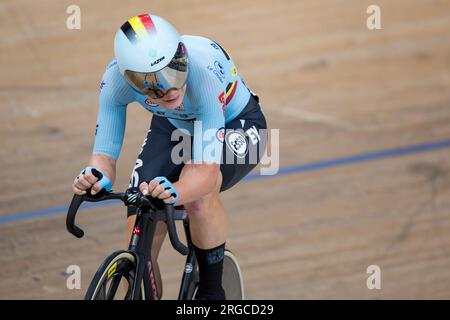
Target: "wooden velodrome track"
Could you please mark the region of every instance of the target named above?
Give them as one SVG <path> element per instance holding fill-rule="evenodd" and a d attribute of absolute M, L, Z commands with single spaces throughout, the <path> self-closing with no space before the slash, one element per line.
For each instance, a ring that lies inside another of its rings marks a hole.
<path fill-rule="evenodd" d="M 230 232 L 228 244 L 240 258 L 248 299 L 351 299 L 450 298 L 450 97 L 450 2 L 409 0 L 285 1 L 180 1 L 99 1 L 3 0 L 0 4 L 0 106 L 0 178 L 0 299 L 81 299 L 96 269 L 107 254 L 125 245 L 125 213 L 123 207 L 111 206 L 85 211 L 78 217 L 87 234 L 81 241 L 67 233 L 62 206 L 67 205 L 71 198 L 70 184 L 73 178 L 85 164 L 91 150 L 96 121 L 98 84 L 105 67 L 113 56 L 112 42 L 115 30 L 129 17 L 144 12 L 152 12 L 168 18 L 182 33 L 207 36 L 218 41 L 230 52 L 246 82 L 259 95 L 271 128 L 280 128 L 280 167 L 289 169 L 283 175 L 245 182 L 222 195 L 229 216 Z M 150 115 L 138 105 L 129 107 L 126 138 L 119 163 L 116 190 L 124 189 L 150 120 Z M 167 240 L 160 258 L 166 299 L 176 298 L 184 258 L 176 254 Z M 375 2 L 382 8 L 382 30 L 371 31 L 366 28 L 366 7 Z M 81 266 L 83 290 L 67 290 L 65 269 L 72 264 Z M 68 30 L 66 7 L 75 3 L 81 7 L 81 30 Z M 368 265 L 378 265 L 381 269 L 381 290 L 367 290 Z M 342 158 L 347 159 L 316 166 L 294 166 Z M 28 217 L 27 212 L 36 211 L 36 217 Z M 393 149 L 386 153 L 371 153 Z"/>

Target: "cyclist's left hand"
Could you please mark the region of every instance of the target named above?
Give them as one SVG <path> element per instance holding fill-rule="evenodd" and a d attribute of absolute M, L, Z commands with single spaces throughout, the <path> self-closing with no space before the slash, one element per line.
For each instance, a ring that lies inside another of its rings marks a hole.
<path fill-rule="evenodd" d="M 161 199 L 166 203 L 171 204 L 175 204 L 178 199 L 178 194 L 176 190 L 170 181 L 165 177 L 155 177 L 150 183 L 142 182 L 139 187 L 140 191 L 145 195 L 149 195 L 153 197 L 153 198 L 157 198 Z"/>

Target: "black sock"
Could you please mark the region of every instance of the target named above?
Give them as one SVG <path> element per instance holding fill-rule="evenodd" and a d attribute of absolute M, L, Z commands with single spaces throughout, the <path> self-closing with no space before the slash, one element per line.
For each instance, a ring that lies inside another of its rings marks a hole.
<path fill-rule="evenodd" d="M 199 267 L 199 287 L 195 298 L 199 300 L 225 300 L 225 294 L 222 285 L 223 262 L 224 256 L 225 243 L 223 244 L 211 249 L 203 249 L 197 248 L 194 244 L 195 253 Z"/>

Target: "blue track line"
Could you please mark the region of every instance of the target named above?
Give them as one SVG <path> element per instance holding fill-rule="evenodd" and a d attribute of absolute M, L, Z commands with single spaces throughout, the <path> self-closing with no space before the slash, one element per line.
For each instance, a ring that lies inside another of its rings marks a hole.
<path fill-rule="evenodd" d="M 387 158 L 436 150 L 450 147 L 450 139 L 438 141 L 420 144 L 372 152 L 351 156 L 343 157 L 315 162 L 303 164 L 291 167 L 281 168 L 275 176 L 278 176 L 296 173 L 312 171 L 352 164 Z M 264 176 L 257 174 L 250 174 L 242 180 L 247 181 L 263 179 L 269 177 L 274 177 L 272 176 Z"/>
<path fill-rule="evenodd" d="M 353 164 L 394 157 L 442 149 L 450 147 L 450 139 L 402 147 L 377 151 L 356 155 L 325 160 L 303 164 L 289 167 L 281 168 L 276 175 L 267 175 L 251 174 L 244 178 L 243 181 L 249 181 L 265 179 L 280 176 L 300 173 Z M 0 217 L 0 225 L 13 222 L 19 222 L 44 217 L 58 215 L 62 215 L 67 213 L 68 205 L 61 206 L 7 215 Z M 104 207 L 118 204 L 121 201 L 109 201 L 98 203 L 84 203 L 79 210 L 84 210 L 97 207 Z"/>

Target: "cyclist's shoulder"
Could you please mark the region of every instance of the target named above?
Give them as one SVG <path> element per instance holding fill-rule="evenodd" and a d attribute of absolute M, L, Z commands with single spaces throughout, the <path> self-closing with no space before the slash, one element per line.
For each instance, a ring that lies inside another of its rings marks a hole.
<path fill-rule="evenodd" d="M 103 80 L 114 80 L 120 82 L 122 81 L 120 80 L 125 80 L 121 74 L 118 66 L 117 60 L 114 58 L 108 63 L 104 71 L 103 76 Z"/>
<path fill-rule="evenodd" d="M 120 72 L 116 59 L 112 59 L 106 67 L 104 71 L 100 85 L 100 95 L 107 95 L 111 98 L 117 97 L 117 99 L 121 100 L 120 102 L 124 103 L 123 99 L 128 100 L 125 102 L 131 102 L 134 98 L 134 93 L 130 86 Z"/>
<path fill-rule="evenodd" d="M 188 50 L 189 62 L 188 87 L 192 85 L 196 88 L 202 88 L 201 84 L 208 83 L 214 86 L 222 86 L 222 83 L 219 82 L 213 72 L 215 62 L 221 59 L 220 55 L 216 51 L 212 45 L 214 42 L 207 38 L 199 36 L 183 35 L 182 40 Z M 194 90 L 194 93 L 198 90 Z"/>
<path fill-rule="evenodd" d="M 210 44 L 214 42 L 210 39 L 202 36 L 192 35 L 182 35 L 181 37 L 182 41 L 186 46 L 189 51 L 189 49 L 198 50 L 203 50 L 207 49 L 211 46 Z"/>
<path fill-rule="evenodd" d="M 183 35 L 182 40 L 186 47 L 189 55 L 189 59 L 193 61 L 196 64 L 204 65 L 205 63 L 209 63 L 210 61 L 221 60 L 223 56 L 221 48 L 215 41 L 205 37 L 199 36 L 187 35 Z"/>

